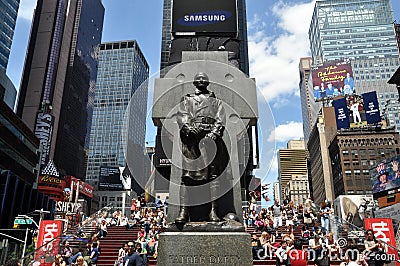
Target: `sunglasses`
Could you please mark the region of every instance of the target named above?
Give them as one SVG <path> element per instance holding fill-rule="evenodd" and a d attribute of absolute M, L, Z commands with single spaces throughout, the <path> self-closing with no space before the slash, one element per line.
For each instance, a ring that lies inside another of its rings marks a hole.
<path fill-rule="evenodd" d="M 134 245 L 128 245 L 128 247 L 134 247 Z"/>

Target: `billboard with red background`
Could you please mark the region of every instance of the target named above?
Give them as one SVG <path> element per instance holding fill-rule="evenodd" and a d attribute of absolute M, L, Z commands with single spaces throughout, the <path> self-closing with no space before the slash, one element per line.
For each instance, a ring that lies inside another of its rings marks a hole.
<path fill-rule="evenodd" d="M 75 191 L 78 183 L 79 181 L 79 193 L 86 196 L 90 198 L 93 198 L 93 193 L 94 189 L 93 186 L 90 185 L 73 176 L 67 176 L 65 177 L 66 181 L 66 185 L 67 187 L 71 187 L 71 182 L 74 182 L 74 189 Z"/>
<path fill-rule="evenodd" d="M 396 240 L 391 218 L 367 218 L 363 221 L 365 221 L 365 228 L 366 230 L 370 229 L 374 232 L 375 238 L 383 241 L 388 244 L 389 244 L 394 247 L 396 247 Z M 397 253 L 395 249 L 389 246 L 388 247 L 388 254 L 395 254 L 396 258 L 397 260 L 398 258 Z M 400 263 L 396 262 L 396 265 L 399 266 L 400 264 Z"/>
<path fill-rule="evenodd" d="M 35 260 L 41 262 L 40 266 L 41 265 L 50 266 L 53 264 L 54 257 L 58 254 L 60 242 L 60 236 L 62 232 L 62 220 L 42 220 L 40 224 L 40 228 L 39 230 L 37 246 L 38 248 L 35 255 Z"/>
<path fill-rule="evenodd" d="M 313 86 L 314 100 L 319 101 L 325 99 L 333 98 L 337 96 L 351 95 L 355 93 L 354 81 L 352 68 L 349 59 L 344 59 L 346 60 L 328 61 L 323 63 L 319 65 L 315 65 L 311 67 Z"/>

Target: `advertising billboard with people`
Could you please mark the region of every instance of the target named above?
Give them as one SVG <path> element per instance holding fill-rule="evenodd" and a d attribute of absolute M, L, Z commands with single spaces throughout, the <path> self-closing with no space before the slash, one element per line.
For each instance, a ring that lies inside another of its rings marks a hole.
<path fill-rule="evenodd" d="M 400 173 L 399 169 L 400 155 L 390 158 L 380 163 L 374 167 L 370 169 L 370 177 L 372 185 L 372 189 L 375 196 L 379 196 L 385 194 L 389 191 L 400 187 Z"/>
<path fill-rule="evenodd" d="M 333 105 L 335 109 L 336 120 L 337 124 L 337 129 L 339 130 L 343 128 L 356 128 L 366 126 L 369 124 L 375 124 L 381 122 L 381 117 L 378 100 L 377 99 L 376 92 L 363 93 L 362 96 L 354 94 L 352 95 L 347 95 L 346 97 L 333 100 Z"/>
<path fill-rule="evenodd" d="M 344 60 L 330 61 L 321 64 L 312 66 L 311 70 L 312 74 L 313 87 L 314 101 L 320 101 L 332 98 L 339 96 L 351 95 L 355 93 L 354 81 L 352 68 L 349 59 Z"/>

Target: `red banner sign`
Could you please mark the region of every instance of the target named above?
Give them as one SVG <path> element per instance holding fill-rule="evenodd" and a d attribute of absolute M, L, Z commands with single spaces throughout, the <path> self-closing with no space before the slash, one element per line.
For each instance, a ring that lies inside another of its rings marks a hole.
<path fill-rule="evenodd" d="M 74 190 L 77 189 L 77 185 L 79 181 L 79 193 L 88 197 L 93 198 L 93 193 L 94 189 L 93 186 L 90 185 L 72 176 L 66 176 L 67 184 L 67 186 L 71 187 L 71 182 L 75 183 L 74 184 L 73 188 Z"/>
<path fill-rule="evenodd" d="M 366 218 L 365 221 L 365 228 L 366 230 L 371 229 L 374 233 L 375 237 L 394 247 L 396 247 L 396 240 L 391 218 Z M 397 253 L 395 249 L 388 246 L 388 254 L 394 254 L 394 257 L 395 255 L 397 260 L 398 258 Z M 400 264 L 400 263 L 396 263 L 397 266 L 399 266 Z"/>
<path fill-rule="evenodd" d="M 40 227 L 38 237 L 37 247 L 39 248 L 36 252 L 35 259 L 41 263 L 40 265 L 51 266 L 53 262 L 55 256 L 58 254 L 60 242 L 60 235 L 62 231 L 62 220 L 41 220 Z"/>

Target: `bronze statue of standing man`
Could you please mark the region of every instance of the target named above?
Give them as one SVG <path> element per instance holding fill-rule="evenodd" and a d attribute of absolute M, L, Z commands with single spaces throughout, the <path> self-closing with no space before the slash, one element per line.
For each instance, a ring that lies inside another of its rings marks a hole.
<path fill-rule="evenodd" d="M 177 121 L 179 125 L 182 144 L 182 152 L 186 159 L 186 168 L 183 162 L 183 166 L 180 195 L 180 212 L 174 223 L 183 223 L 188 222 L 190 217 L 187 204 L 188 198 L 187 187 L 206 184 L 208 183 L 210 188 L 211 209 L 209 214 L 208 221 L 215 222 L 220 221 L 217 212 L 218 208 L 217 204 L 219 184 L 217 178 L 224 170 L 227 164 L 228 156 L 225 145 L 222 139 L 225 127 L 225 111 L 221 100 L 216 98 L 213 92 L 208 90 L 209 80 L 208 76 L 201 72 L 195 75 L 193 83 L 196 88 L 194 93 L 183 96 L 181 100 L 177 117 Z M 210 150 L 207 144 L 214 140 L 216 147 L 215 154 L 209 154 Z M 198 165 L 199 158 L 204 164 Z"/>

